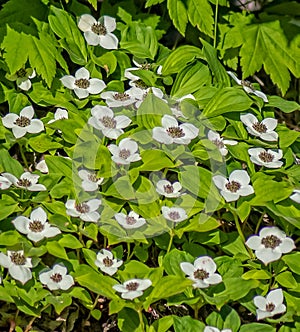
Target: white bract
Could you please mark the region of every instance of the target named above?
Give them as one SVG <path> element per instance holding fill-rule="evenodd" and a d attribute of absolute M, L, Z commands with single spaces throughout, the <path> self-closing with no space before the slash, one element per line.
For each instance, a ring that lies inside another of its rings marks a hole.
<path fill-rule="evenodd" d="M 186 212 L 183 208 L 177 207 L 172 207 L 162 206 L 162 213 L 165 219 L 169 220 L 175 223 L 177 223 L 186 220 L 188 217 Z"/>
<path fill-rule="evenodd" d="M 180 263 L 180 267 L 183 272 L 188 275 L 188 279 L 192 280 L 194 282 L 193 285 L 194 288 L 206 288 L 212 285 L 222 282 L 222 276 L 216 273 L 215 272 L 217 268 L 215 263 L 211 257 L 207 256 L 198 257 L 194 262 L 194 265 L 188 262 L 184 262 Z"/>
<path fill-rule="evenodd" d="M 74 285 L 74 281 L 73 277 L 67 274 L 67 269 L 64 265 L 60 264 L 55 264 L 52 269 L 46 269 L 42 270 L 39 274 L 39 278 L 42 284 L 46 285 L 50 290 L 59 290 L 57 289 L 66 290 L 70 288 L 70 287 Z"/>
<path fill-rule="evenodd" d="M 0 189 L 3 190 L 8 189 L 13 183 L 7 178 L 6 177 L 1 175 L 0 178 Z M 7 172 L 6 174 L 8 174 Z"/>
<path fill-rule="evenodd" d="M 295 247 L 294 241 L 291 238 L 287 237 L 285 233 L 276 227 L 266 227 L 261 229 L 258 236 L 256 235 L 250 236 L 246 243 L 247 246 L 255 251 L 256 257 L 260 260 L 266 265 L 271 262 L 275 261 L 281 258 L 282 254 L 284 254 L 292 251 Z"/>
<path fill-rule="evenodd" d="M 12 278 L 13 278 L 19 281 L 23 284 L 24 284 L 33 277 L 30 268 L 32 268 L 31 258 L 27 258 L 24 256 L 24 252 L 23 250 L 15 251 L 11 251 L 7 250 L 7 255 L 0 253 L 0 265 L 4 267 L 4 268 L 8 268 L 8 271 Z"/>
<path fill-rule="evenodd" d="M 68 111 L 66 109 L 58 108 L 57 109 L 54 114 L 54 119 L 50 119 L 52 120 L 48 121 L 48 124 L 50 124 L 56 121 L 61 120 L 68 119 Z"/>
<path fill-rule="evenodd" d="M 223 137 L 222 139 L 218 133 L 211 130 L 209 130 L 208 135 L 208 139 L 213 143 L 214 143 L 219 150 L 222 156 L 226 156 L 228 153 L 228 149 L 227 151 L 226 145 L 235 145 L 239 142 L 232 140 L 224 140 Z"/>
<path fill-rule="evenodd" d="M 21 110 L 20 115 L 18 115 L 14 113 L 10 113 L 6 115 L 2 118 L 2 122 L 5 127 L 11 129 L 15 137 L 18 138 L 23 137 L 27 132 L 30 133 L 38 133 L 44 130 L 44 125 L 42 121 L 38 119 L 32 119 L 34 115 L 34 110 L 32 106 L 26 106 Z"/>
<path fill-rule="evenodd" d="M 79 99 L 85 98 L 89 96 L 89 94 L 97 94 L 101 92 L 106 86 L 106 85 L 103 80 L 101 80 L 97 78 L 90 78 L 90 74 L 88 70 L 86 68 L 82 67 L 75 72 L 75 77 L 70 75 L 66 75 L 64 76 L 60 79 L 63 85 L 68 88 L 72 90 L 74 90 L 75 93 Z"/>
<path fill-rule="evenodd" d="M 229 179 L 221 175 L 213 176 L 212 180 L 218 189 L 220 189 L 220 192 L 227 202 L 236 201 L 241 196 L 247 196 L 254 193 L 254 188 L 250 185 L 249 186 L 250 178 L 248 174 L 245 170 L 235 170 L 229 175 Z"/>
<path fill-rule="evenodd" d="M 79 170 L 78 174 L 82 181 L 81 185 L 84 190 L 88 192 L 97 190 L 100 184 L 103 182 L 104 178 L 97 178 L 96 174 L 93 172 L 92 172 L 82 169 L 83 170 Z"/>
<path fill-rule="evenodd" d="M 266 150 L 263 148 L 252 148 L 247 150 L 250 156 L 250 160 L 255 164 L 260 166 L 264 166 L 268 168 L 280 168 L 283 164 L 284 163 L 278 159 L 282 159 L 283 153 L 281 149 L 280 149 L 276 152 L 270 149 Z"/>
<path fill-rule="evenodd" d="M 116 273 L 118 269 L 123 263 L 123 261 L 115 258 L 114 257 L 111 251 L 104 249 L 103 249 L 96 255 L 95 265 L 100 268 L 101 271 L 106 273 L 110 275 L 111 276 Z"/>
<path fill-rule="evenodd" d="M 218 328 L 210 326 L 206 326 L 203 332 L 232 332 L 232 330 L 230 329 L 225 329 L 219 330 Z"/>
<path fill-rule="evenodd" d="M 177 99 L 175 99 L 175 104 L 174 102 L 170 108 L 173 114 L 176 118 L 181 117 L 182 117 L 186 119 L 188 118 L 182 113 L 180 106 L 180 104 L 183 100 L 190 99 L 195 100 L 195 97 L 191 94 L 187 94 L 189 95 L 185 95 Z"/>
<path fill-rule="evenodd" d="M 65 203 L 66 209 L 67 207 L 66 213 L 71 216 L 74 217 L 78 217 L 82 220 L 88 222 L 97 222 L 100 218 L 100 214 L 96 211 L 99 207 L 101 204 L 101 200 L 97 199 L 92 199 L 88 201 L 80 203 L 77 203 L 75 199 L 70 199 Z"/>
<path fill-rule="evenodd" d="M 295 189 L 293 192 L 293 193 L 290 197 L 291 200 L 295 201 L 295 202 L 300 204 L 300 190 Z"/>
<path fill-rule="evenodd" d="M 16 229 L 20 232 L 27 235 L 28 239 L 36 242 L 41 240 L 46 237 L 47 238 L 54 237 L 62 232 L 56 227 L 51 226 L 47 221 L 47 215 L 45 211 L 40 207 L 32 211 L 29 218 L 23 216 L 19 216 L 12 221 Z"/>
<path fill-rule="evenodd" d="M 141 160 L 141 156 L 137 153 L 138 149 L 138 147 L 137 143 L 129 138 L 124 138 L 119 142 L 119 146 L 112 144 L 109 145 L 108 148 L 112 155 L 112 160 L 117 164 L 127 165 L 133 162 Z"/>
<path fill-rule="evenodd" d="M 180 191 L 182 188 L 181 184 L 177 181 L 172 184 L 170 181 L 166 180 L 159 180 L 156 185 L 156 190 L 159 194 L 169 198 L 174 197 L 178 197 L 182 195 L 180 192 Z"/>
<path fill-rule="evenodd" d="M 121 226 L 126 229 L 135 229 L 140 227 L 146 224 L 146 220 L 133 211 L 130 211 L 127 215 L 123 213 L 116 213 L 114 217 Z"/>
<path fill-rule="evenodd" d="M 253 300 L 255 305 L 258 309 L 256 309 L 257 319 L 258 320 L 259 320 L 271 317 L 275 315 L 283 313 L 286 311 L 286 307 L 283 303 L 284 298 L 283 295 L 282 289 L 278 288 L 273 290 L 268 293 L 266 297 L 260 296 L 255 296 Z"/>
<path fill-rule="evenodd" d="M 102 131 L 103 135 L 112 139 L 116 139 L 125 132 L 122 130 L 130 125 L 131 121 L 127 116 L 121 115 L 115 116 L 113 111 L 109 108 L 105 106 L 95 105 L 91 110 L 92 117 L 89 118 L 88 123 L 95 128 Z"/>
<path fill-rule="evenodd" d="M 36 174 L 33 174 L 29 172 L 26 172 L 21 175 L 20 179 L 16 178 L 15 176 L 9 173 L 3 173 L 2 176 L 4 177 L 13 184 L 17 187 L 31 191 L 43 191 L 47 190 L 45 186 L 37 183 L 40 176 Z"/>
<path fill-rule="evenodd" d="M 102 16 L 98 21 L 92 16 L 88 14 L 85 14 L 80 17 L 78 24 L 79 29 L 84 32 L 84 36 L 88 44 L 95 46 L 99 45 L 106 49 L 118 49 L 118 38 L 112 33 L 116 28 L 116 19 L 109 16 Z"/>
<path fill-rule="evenodd" d="M 137 62 L 138 61 L 133 60 L 133 62 L 136 67 L 133 67 L 125 69 L 124 76 L 125 77 L 131 80 L 131 81 L 135 81 L 140 80 L 140 77 L 136 75 L 133 74 L 132 71 L 141 70 L 149 70 L 151 66 L 151 64 L 150 64 L 145 61 L 141 63 Z"/>
<path fill-rule="evenodd" d="M 34 78 L 36 75 L 35 70 L 31 68 L 26 68 L 24 67 L 20 69 L 14 74 L 5 76 L 11 81 L 16 81 L 18 87 L 23 90 L 26 91 L 27 91 L 31 88 L 32 84 L 30 79 Z"/>
<path fill-rule="evenodd" d="M 162 127 L 157 127 L 153 128 L 153 132 L 152 135 L 154 139 L 161 143 L 168 144 L 176 143 L 177 144 L 190 144 L 191 140 L 198 136 L 199 130 L 192 124 L 188 123 L 184 123 L 179 125 L 177 120 L 173 117 L 169 115 L 164 115 L 162 119 Z"/>
<path fill-rule="evenodd" d="M 276 119 L 272 118 L 267 118 L 263 120 L 260 122 L 253 114 L 249 113 L 247 114 L 239 116 L 241 120 L 246 126 L 247 131 L 252 135 L 256 136 L 266 141 L 277 141 L 278 137 L 278 135 L 274 130 L 277 126 L 278 121 Z"/>
<path fill-rule="evenodd" d="M 110 107 L 122 107 L 130 105 L 136 102 L 136 99 L 133 88 L 130 89 L 124 92 L 111 91 L 107 91 L 100 94 L 101 98 L 105 99 L 106 104 Z"/>
<path fill-rule="evenodd" d="M 35 165 L 35 169 L 40 171 L 40 172 L 45 174 L 49 173 L 49 170 L 45 160 L 43 159 L 42 159 Z"/>
<path fill-rule="evenodd" d="M 121 296 L 123 299 L 127 299 L 132 300 L 142 295 L 144 290 L 148 288 L 152 285 L 152 283 L 150 279 L 131 279 L 127 281 L 126 281 L 122 284 L 118 284 L 111 287 L 118 292 L 122 293 Z"/>
<path fill-rule="evenodd" d="M 238 79 L 235 74 L 229 71 L 226 72 L 234 79 L 234 80 L 237 84 L 242 86 L 245 91 L 250 94 L 250 93 L 254 94 L 260 98 L 263 99 L 264 102 L 268 102 L 268 98 L 267 97 L 264 93 L 259 90 L 255 90 L 251 83 L 249 81 L 243 80 Z"/>

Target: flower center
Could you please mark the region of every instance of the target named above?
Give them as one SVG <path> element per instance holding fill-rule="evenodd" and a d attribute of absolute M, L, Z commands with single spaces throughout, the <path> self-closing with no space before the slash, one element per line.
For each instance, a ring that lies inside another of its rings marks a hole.
<path fill-rule="evenodd" d="M 102 123 L 106 128 L 110 128 L 112 129 L 116 128 L 116 123 L 117 123 L 115 119 L 111 117 L 107 116 L 103 116 L 101 120 L 100 120 Z"/>
<path fill-rule="evenodd" d="M 97 176 L 95 175 L 97 174 L 89 174 L 88 176 L 88 180 L 92 182 L 95 182 L 95 184 L 98 180 Z"/>
<path fill-rule="evenodd" d="M 21 116 L 13 123 L 20 127 L 25 127 L 29 126 L 31 122 L 29 118 L 22 116 Z"/>
<path fill-rule="evenodd" d="M 165 185 L 164 188 L 165 193 L 170 194 L 174 192 L 174 190 L 173 186 L 168 184 L 169 185 Z"/>
<path fill-rule="evenodd" d="M 136 219 L 133 217 L 127 216 L 126 219 L 126 223 L 129 225 L 134 225 L 136 223 Z"/>
<path fill-rule="evenodd" d="M 265 151 L 264 151 L 260 153 L 259 153 L 258 157 L 264 162 L 272 162 L 274 158 L 274 154 L 273 156 L 272 154 Z"/>
<path fill-rule="evenodd" d="M 181 128 L 177 127 L 170 127 L 166 130 L 168 134 L 168 135 L 172 137 L 173 138 L 180 138 L 185 136 L 185 134 Z"/>
<path fill-rule="evenodd" d="M 273 235 L 268 235 L 261 240 L 261 244 L 262 244 L 266 247 L 264 248 L 269 248 L 274 249 L 279 246 L 282 242 L 277 236 Z"/>
<path fill-rule="evenodd" d="M 76 82 L 74 84 L 78 87 L 83 89 L 87 89 L 90 85 L 90 83 L 88 79 L 80 78 L 82 79 L 78 79 L 74 81 Z"/>
<path fill-rule="evenodd" d="M 141 69 L 145 70 L 149 70 L 151 66 L 151 64 L 147 63 L 145 63 L 141 65 Z"/>
<path fill-rule="evenodd" d="M 216 139 L 212 141 L 219 149 L 224 148 L 225 145 L 224 144 L 222 140 Z"/>
<path fill-rule="evenodd" d="M 24 68 L 22 68 L 16 72 L 17 77 L 20 78 L 26 77 L 27 72 L 26 71 Z"/>
<path fill-rule="evenodd" d="M 126 289 L 129 291 L 133 291 L 137 290 L 137 289 L 139 285 L 137 282 L 131 282 L 126 285 Z"/>
<path fill-rule="evenodd" d="M 255 130 L 260 133 L 265 133 L 267 132 L 267 128 L 263 123 L 257 122 L 253 124 L 252 127 Z"/>
<path fill-rule="evenodd" d="M 230 191 L 231 192 L 235 193 L 236 192 L 241 188 L 241 184 L 235 181 L 230 181 L 232 182 L 229 182 L 225 185 L 226 189 Z"/>
<path fill-rule="evenodd" d="M 126 93 L 115 93 L 113 97 L 115 100 L 124 101 L 128 100 L 129 98 L 130 100 L 130 96 Z"/>
<path fill-rule="evenodd" d="M 17 265 L 25 265 L 26 261 L 26 258 L 21 254 L 17 252 L 15 252 L 11 254 L 10 258 L 13 263 Z"/>
<path fill-rule="evenodd" d="M 120 149 L 119 156 L 119 157 L 123 159 L 127 159 L 130 155 L 131 154 L 129 150 L 127 149 L 122 149 L 121 151 Z"/>
<path fill-rule="evenodd" d="M 180 216 L 179 212 L 175 211 L 173 211 L 168 214 L 168 215 L 170 219 L 174 220 L 178 220 L 180 217 Z"/>
<path fill-rule="evenodd" d="M 54 273 L 56 274 L 51 275 L 50 279 L 54 282 L 57 283 L 61 282 L 62 280 L 62 275 L 58 273 Z"/>
<path fill-rule="evenodd" d="M 94 23 L 91 28 L 91 31 L 98 35 L 105 35 L 107 34 L 107 30 L 103 24 L 99 23 Z"/>
<path fill-rule="evenodd" d="M 254 88 L 252 84 L 250 84 L 252 83 L 246 80 L 241 80 L 241 85 L 247 87 L 248 87 L 252 90 L 254 91 Z"/>
<path fill-rule="evenodd" d="M 32 232 L 36 233 L 39 233 L 43 231 L 44 230 L 44 226 L 39 220 L 35 220 L 29 223 L 29 228 Z"/>
<path fill-rule="evenodd" d="M 143 89 L 147 89 L 148 87 L 148 85 L 144 83 L 141 79 L 134 81 L 134 85 L 138 88 Z"/>
<path fill-rule="evenodd" d="M 272 312 L 275 308 L 275 305 L 273 303 L 269 303 L 266 305 L 266 309 L 264 309 L 268 312 Z"/>
<path fill-rule="evenodd" d="M 113 265 L 113 260 L 111 260 L 108 256 L 103 259 L 103 264 L 107 267 L 109 267 Z"/>
<path fill-rule="evenodd" d="M 27 188 L 31 186 L 32 185 L 31 181 L 25 178 L 24 179 L 20 179 L 17 183 L 20 187 L 24 187 Z"/>
<path fill-rule="evenodd" d="M 207 279 L 209 277 L 209 273 L 203 269 L 197 269 L 194 273 L 194 278 L 202 280 Z"/>
<path fill-rule="evenodd" d="M 90 210 L 89 206 L 85 203 L 79 203 L 75 205 L 75 209 L 80 213 L 88 213 Z"/>

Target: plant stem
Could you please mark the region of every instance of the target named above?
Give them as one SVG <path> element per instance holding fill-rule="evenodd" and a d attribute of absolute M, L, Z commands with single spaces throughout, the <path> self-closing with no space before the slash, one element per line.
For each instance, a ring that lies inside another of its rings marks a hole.
<path fill-rule="evenodd" d="M 28 170 L 28 164 L 23 150 L 23 146 L 22 144 L 18 142 L 19 147 L 19 151 L 21 155 L 25 168 Z"/>
<path fill-rule="evenodd" d="M 216 0 L 215 18 L 214 27 L 214 38 L 213 47 L 216 48 L 217 42 L 217 30 L 218 14 L 219 0 Z"/>
<path fill-rule="evenodd" d="M 143 319 L 142 308 L 138 308 L 137 312 L 138 312 L 139 319 L 141 328 L 141 332 L 145 332 L 145 327 Z"/>
<path fill-rule="evenodd" d="M 169 250 L 170 252 L 172 246 L 173 240 L 175 234 L 173 233 L 173 229 L 171 229 L 170 232 L 170 238 L 167 250 L 167 253 L 169 253 Z"/>

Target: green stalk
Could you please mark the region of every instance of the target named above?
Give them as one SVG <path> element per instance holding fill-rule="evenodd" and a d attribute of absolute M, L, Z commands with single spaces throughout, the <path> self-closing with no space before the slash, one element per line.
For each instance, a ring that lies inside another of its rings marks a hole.
<path fill-rule="evenodd" d="M 143 319 L 142 309 L 140 306 L 137 310 L 139 318 L 141 328 L 141 332 L 145 332 L 145 327 Z"/>
<path fill-rule="evenodd" d="M 167 252 L 168 254 L 171 249 L 173 241 L 173 239 L 175 235 L 173 231 L 173 229 L 171 229 L 169 235 L 170 233 L 170 239 L 167 250 Z"/>
<path fill-rule="evenodd" d="M 29 169 L 27 161 L 23 150 L 23 146 L 22 144 L 18 142 L 19 148 L 20 153 L 24 164 L 26 169 L 28 170 Z"/>
<path fill-rule="evenodd" d="M 215 18 L 214 23 L 214 40 L 213 47 L 216 48 L 217 42 L 217 28 L 218 18 L 218 14 L 219 0 L 216 0 Z"/>

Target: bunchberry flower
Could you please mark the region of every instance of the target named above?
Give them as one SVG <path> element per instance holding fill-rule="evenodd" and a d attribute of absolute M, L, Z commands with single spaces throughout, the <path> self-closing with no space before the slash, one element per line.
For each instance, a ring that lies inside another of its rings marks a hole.
<path fill-rule="evenodd" d="M 143 86 L 140 87 L 138 86 L 140 81 L 134 81 L 133 84 L 129 83 L 130 85 L 134 85 L 130 90 L 132 95 L 137 100 L 135 103 L 135 107 L 138 108 L 140 108 L 139 107 L 145 99 L 149 93 L 151 93 L 156 97 L 167 103 L 167 101 L 163 99 L 164 95 L 163 91 L 161 89 L 154 87 L 146 87 L 148 86 L 142 87 Z"/>
<path fill-rule="evenodd" d="M 31 81 L 30 79 L 34 78 L 36 75 L 35 70 L 31 68 L 27 68 L 23 67 L 22 68 L 18 70 L 15 74 L 11 75 L 6 75 L 6 78 L 11 81 L 16 81 L 18 87 L 23 90 L 26 91 L 28 91 L 31 87 L 32 86 Z"/>
<path fill-rule="evenodd" d="M 99 45 L 106 49 L 118 49 L 118 38 L 112 33 L 116 28 L 116 19 L 109 16 L 101 16 L 98 22 L 95 18 L 88 14 L 85 14 L 80 17 L 78 24 L 79 29 L 84 32 L 84 36 L 88 44 L 95 46 Z"/>
<path fill-rule="evenodd" d="M 255 305 L 259 309 L 256 309 L 257 319 L 258 320 L 259 320 L 271 317 L 275 315 L 283 313 L 286 311 L 286 307 L 283 303 L 284 298 L 283 297 L 283 293 L 281 288 L 280 288 L 272 290 L 268 293 L 266 297 L 260 296 L 255 296 L 253 300 Z"/>
<path fill-rule="evenodd" d="M 133 162 L 137 161 L 141 159 L 141 157 L 138 152 L 137 154 L 138 147 L 137 143 L 129 138 L 124 138 L 119 142 L 119 146 L 118 146 L 114 144 L 110 144 L 108 147 L 109 150 L 112 154 L 112 159 L 116 164 L 120 164 L 127 165 Z"/>
<path fill-rule="evenodd" d="M 106 104 L 110 107 L 124 107 L 132 104 L 136 102 L 136 98 L 135 97 L 134 92 L 132 88 L 124 92 L 109 91 L 103 92 L 100 94 L 101 98 L 105 99 Z"/>
<path fill-rule="evenodd" d="M 101 249 L 96 256 L 95 265 L 100 268 L 101 271 L 106 273 L 110 275 L 111 276 L 116 273 L 118 269 L 123 263 L 123 261 L 115 258 L 114 257 L 111 251 L 105 249 Z"/>
<path fill-rule="evenodd" d="M 186 99 L 190 99 L 195 100 L 195 98 L 192 94 L 188 94 L 174 100 L 175 102 L 175 103 L 173 102 L 171 107 L 170 108 L 173 114 L 176 118 L 181 117 L 185 118 L 186 119 L 188 117 L 184 116 L 184 115 L 181 110 L 180 105 L 181 102 Z"/>
<path fill-rule="evenodd" d="M 177 207 L 172 207 L 162 206 L 162 213 L 165 219 L 166 219 L 175 223 L 177 223 L 186 220 L 188 217 L 185 210 L 183 208 Z"/>
<path fill-rule="evenodd" d="M 228 149 L 227 151 L 226 145 L 235 145 L 239 142 L 232 140 L 225 140 L 222 138 L 221 138 L 219 134 L 211 130 L 209 130 L 208 135 L 208 139 L 213 143 L 214 143 L 219 150 L 222 156 L 226 156 L 228 153 Z"/>
<path fill-rule="evenodd" d="M 132 81 L 135 81 L 140 80 L 140 77 L 136 75 L 133 74 L 132 71 L 134 72 L 134 71 L 142 69 L 143 70 L 149 70 L 151 66 L 151 64 L 145 61 L 142 63 L 136 62 L 138 61 L 133 60 L 133 62 L 136 67 L 133 67 L 125 69 L 124 76 L 125 77 Z"/>
<path fill-rule="evenodd" d="M 109 138 L 113 139 L 117 139 L 120 135 L 124 133 L 123 128 L 126 128 L 132 122 L 127 116 L 121 115 L 115 116 L 113 111 L 109 108 L 105 106 L 95 105 L 91 110 L 92 117 L 89 118 L 88 123 L 95 128 L 102 131 L 103 135 Z"/>
<path fill-rule="evenodd" d="M 247 150 L 250 156 L 250 160 L 255 164 L 260 166 L 264 166 L 268 168 L 280 168 L 283 164 L 284 163 L 278 159 L 281 159 L 283 154 L 281 149 L 280 149 L 276 152 L 270 149 L 266 150 L 263 148 L 252 148 Z"/>
<path fill-rule="evenodd" d="M 282 254 L 287 253 L 295 249 L 295 245 L 293 240 L 291 238 L 287 237 L 285 233 L 276 227 L 266 227 L 261 229 L 258 236 L 256 235 L 250 236 L 246 242 L 247 246 L 255 251 L 256 257 L 260 260 L 266 265 L 271 262 L 275 261 L 281 258 Z"/>
<path fill-rule="evenodd" d="M 127 215 L 123 213 L 116 213 L 114 217 L 121 226 L 126 229 L 135 229 L 140 227 L 146 224 L 146 220 L 133 211 L 130 211 Z"/>
<path fill-rule="evenodd" d="M 97 178 L 96 174 L 94 172 L 90 172 L 86 170 L 82 169 L 83 170 L 79 170 L 78 174 L 82 181 L 81 185 L 83 189 L 87 192 L 94 191 L 98 189 L 99 185 L 103 182 L 104 178 Z"/>
<path fill-rule="evenodd" d="M 225 329 L 219 330 L 218 328 L 210 326 L 206 326 L 203 332 L 232 332 L 232 330 L 230 329 Z"/>
<path fill-rule="evenodd" d="M 290 197 L 290 199 L 298 203 L 300 203 L 300 191 L 299 189 L 295 189 L 293 192 L 293 193 Z"/>
<path fill-rule="evenodd" d="M 54 114 L 54 119 L 50 119 L 52 120 L 48 121 L 48 124 L 50 124 L 56 121 L 61 120 L 68 119 L 68 111 L 66 109 L 58 108 L 57 108 Z"/>
<path fill-rule="evenodd" d="M 118 284 L 113 286 L 113 289 L 117 291 L 118 292 L 122 293 L 121 296 L 123 299 L 127 299 L 132 300 L 142 295 L 144 290 L 148 288 L 152 285 L 152 283 L 150 279 L 131 279 L 126 281 L 122 284 Z"/>
<path fill-rule="evenodd" d="M 199 131 L 193 124 L 188 123 L 184 123 L 179 126 L 177 120 L 173 117 L 169 115 L 164 115 L 162 119 L 162 127 L 157 127 L 153 128 L 153 133 L 152 135 L 154 139 L 161 143 L 168 144 L 176 143 L 177 144 L 188 144 L 198 135 Z"/>
<path fill-rule="evenodd" d="M 59 290 L 57 289 L 66 290 L 70 288 L 70 287 L 74 285 L 74 280 L 72 276 L 67 274 L 67 268 L 62 264 L 55 264 L 52 269 L 46 269 L 42 270 L 39 274 L 39 278 L 42 284 L 46 285 L 50 290 Z"/>
<path fill-rule="evenodd" d="M 14 113 L 10 113 L 6 115 L 2 118 L 2 122 L 5 127 L 11 129 L 16 139 L 24 136 L 27 132 L 30 133 L 38 133 L 44 130 L 44 125 L 42 121 L 38 119 L 32 119 L 34 115 L 34 110 L 32 106 L 27 106 L 21 110 L 20 115 L 18 115 Z"/>
<path fill-rule="evenodd" d="M 182 195 L 180 192 L 180 191 L 182 188 L 181 184 L 177 181 L 172 184 L 170 181 L 166 180 L 159 180 L 156 185 L 156 190 L 159 194 L 169 198 L 174 197 L 178 197 Z"/>
<path fill-rule="evenodd" d="M 3 190 L 8 189 L 13 183 L 7 178 L 6 177 L 1 175 L 0 178 L 0 189 Z M 8 174 L 7 172 L 6 174 Z"/>
<path fill-rule="evenodd" d="M 59 228 L 51 226 L 47 221 L 47 215 L 45 211 L 40 207 L 32 211 L 29 218 L 23 216 L 19 216 L 12 221 L 16 229 L 20 232 L 27 235 L 28 239 L 36 242 L 41 240 L 46 237 L 47 238 L 53 237 L 61 233 Z"/>
<path fill-rule="evenodd" d="M 250 185 L 249 186 L 250 178 L 248 174 L 245 170 L 235 170 L 229 175 L 229 179 L 225 178 L 224 176 L 220 175 L 213 176 L 212 180 L 217 187 L 220 191 L 221 195 L 224 197 L 227 202 L 236 201 L 241 196 L 247 196 L 254 193 L 254 188 Z"/>
<path fill-rule="evenodd" d="M 260 122 L 253 114 L 249 113 L 247 114 L 239 116 L 241 120 L 246 126 L 247 131 L 252 135 L 256 136 L 266 141 L 277 141 L 278 137 L 278 135 L 274 130 L 277 126 L 278 121 L 276 119 L 272 118 L 266 118 Z"/>
<path fill-rule="evenodd" d="M 66 75 L 64 76 L 60 79 L 63 85 L 68 88 L 75 91 L 76 96 L 80 99 L 87 98 L 89 94 L 97 94 L 101 92 L 106 86 L 106 84 L 101 80 L 97 78 L 90 78 L 90 74 L 88 70 L 86 68 L 82 67 L 75 72 L 75 77 L 70 75 Z"/>
<path fill-rule="evenodd" d="M 233 72 L 227 71 L 227 72 L 234 80 L 237 84 L 242 86 L 245 91 L 250 94 L 250 93 L 254 94 L 260 98 L 264 100 L 264 102 L 268 102 L 268 99 L 266 95 L 262 92 L 258 90 L 255 90 L 251 83 L 249 81 L 243 80 L 239 80 Z"/>
<path fill-rule="evenodd" d="M 15 279 L 19 281 L 23 284 L 24 284 L 33 277 L 30 268 L 32 268 L 31 258 L 27 258 L 24 256 L 24 252 L 23 250 L 15 251 L 11 251 L 7 250 L 7 255 L 0 253 L 0 265 L 8 269 L 9 274 Z"/>
<path fill-rule="evenodd" d="M 45 160 L 43 159 L 42 159 L 35 165 L 35 169 L 40 171 L 40 172 L 45 174 L 49 173 L 49 170 Z"/>
<path fill-rule="evenodd" d="M 193 285 L 194 288 L 206 288 L 212 285 L 222 282 L 222 278 L 219 274 L 215 273 L 217 268 L 215 263 L 211 257 L 207 256 L 198 257 L 194 262 L 194 265 L 188 262 L 184 262 L 180 263 L 180 267 L 183 272 L 188 275 L 188 279 L 192 280 L 194 282 Z"/>
<path fill-rule="evenodd" d="M 26 172 L 21 175 L 20 179 L 17 178 L 13 175 L 9 173 L 3 173 L 2 176 L 4 177 L 13 184 L 17 187 L 31 191 L 43 191 L 47 190 L 45 186 L 37 183 L 40 176 L 36 174 L 33 174 L 29 172 Z"/>
<path fill-rule="evenodd" d="M 101 204 L 101 200 L 99 199 L 92 199 L 88 201 L 80 203 L 77 203 L 74 199 L 70 199 L 65 203 L 66 209 L 67 207 L 66 213 L 71 216 L 74 217 L 78 217 L 82 220 L 88 222 L 96 222 L 100 219 L 100 215 L 99 214 L 96 210 L 98 209 Z"/>

